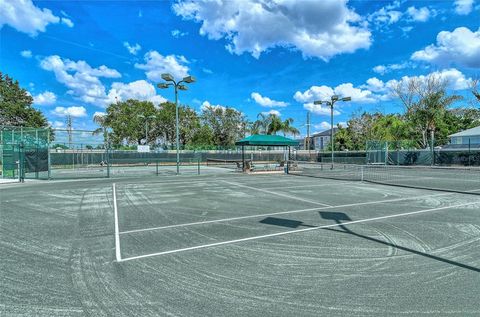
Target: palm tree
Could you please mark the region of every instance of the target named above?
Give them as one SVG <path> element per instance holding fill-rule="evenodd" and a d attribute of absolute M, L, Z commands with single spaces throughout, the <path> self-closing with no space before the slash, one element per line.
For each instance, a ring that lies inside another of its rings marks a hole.
<path fill-rule="evenodd" d="M 292 126 L 293 121 L 295 121 L 291 118 L 289 118 L 282 122 L 282 129 L 284 136 L 285 136 L 290 133 L 292 134 L 295 139 L 296 134 L 297 135 L 300 134 L 299 130 L 296 128 Z"/>
<path fill-rule="evenodd" d="M 267 131 L 269 123 L 269 117 L 267 116 L 263 113 L 259 113 L 257 116 L 257 120 L 254 122 L 253 123 L 251 127 L 251 134 L 267 134 Z"/>
<path fill-rule="evenodd" d="M 94 122 L 100 126 L 99 128 L 95 129 L 92 133 L 93 136 L 103 134 L 104 141 L 104 145 L 105 147 L 107 146 L 108 138 L 107 128 L 106 123 L 107 115 L 98 113 L 94 115 L 93 120 Z"/>
<path fill-rule="evenodd" d="M 273 114 L 269 114 L 268 119 L 268 121 L 267 134 L 271 134 L 276 135 L 276 133 L 283 130 L 283 123 L 279 117 L 277 115 Z"/>

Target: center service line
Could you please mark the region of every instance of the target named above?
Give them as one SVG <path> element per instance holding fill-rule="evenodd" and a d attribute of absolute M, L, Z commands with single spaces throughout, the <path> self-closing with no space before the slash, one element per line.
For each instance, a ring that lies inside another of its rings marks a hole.
<path fill-rule="evenodd" d="M 121 259 L 120 242 L 119 230 L 118 213 L 116 194 L 116 187 L 115 183 L 112 184 L 113 196 L 114 213 L 115 233 L 115 249 L 116 259 L 118 263 L 119 262 L 123 259 Z"/>

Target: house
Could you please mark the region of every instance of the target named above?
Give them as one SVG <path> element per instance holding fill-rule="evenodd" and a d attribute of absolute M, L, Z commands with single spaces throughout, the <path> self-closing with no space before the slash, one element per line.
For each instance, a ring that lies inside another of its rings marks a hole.
<path fill-rule="evenodd" d="M 450 144 L 445 147 L 452 148 L 461 148 L 476 147 L 480 147 L 480 126 L 458 132 L 449 136 L 450 140 Z"/>
<path fill-rule="evenodd" d="M 313 149 L 321 151 L 326 150 L 330 142 L 331 129 L 327 129 L 329 130 L 321 131 L 323 132 L 314 133 L 311 137 L 313 141 Z M 337 132 L 339 128 L 335 127 L 333 128 L 333 132 L 334 136 Z"/>

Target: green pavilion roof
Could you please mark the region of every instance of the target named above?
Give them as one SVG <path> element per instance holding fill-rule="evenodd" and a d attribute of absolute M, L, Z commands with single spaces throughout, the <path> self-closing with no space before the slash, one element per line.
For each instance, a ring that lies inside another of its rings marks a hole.
<path fill-rule="evenodd" d="M 235 144 L 238 145 L 261 146 L 293 146 L 298 145 L 298 141 L 292 139 L 277 135 L 261 135 L 255 134 L 257 135 L 252 135 L 245 138 L 236 142 Z"/>

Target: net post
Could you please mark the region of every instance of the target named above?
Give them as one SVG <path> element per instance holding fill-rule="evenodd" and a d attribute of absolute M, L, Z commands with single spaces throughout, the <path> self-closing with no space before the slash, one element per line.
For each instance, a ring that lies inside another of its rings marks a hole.
<path fill-rule="evenodd" d="M 50 137 L 50 128 L 47 133 L 47 154 L 48 174 L 47 176 L 49 181 L 51 178 L 51 154 Z"/>
<path fill-rule="evenodd" d="M 156 165 L 156 174 L 158 177 L 159 173 L 159 163 L 158 159 L 155 161 Z"/>
<path fill-rule="evenodd" d="M 197 158 L 197 170 L 199 176 L 200 174 L 200 158 Z"/>
<path fill-rule="evenodd" d="M 106 149 L 106 155 L 105 160 L 106 158 L 107 172 L 107 178 L 110 178 L 110 160 L 109 158 L 110 146 L 108 142 Z"/>
<path fill-rule="evenodd" d="M 361 173 L 360 178 L 361 182 L 365 181 L 364 180 L 364 166 L 360 166 L 360 175 Z"/>

